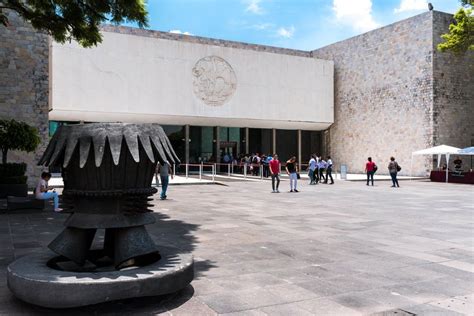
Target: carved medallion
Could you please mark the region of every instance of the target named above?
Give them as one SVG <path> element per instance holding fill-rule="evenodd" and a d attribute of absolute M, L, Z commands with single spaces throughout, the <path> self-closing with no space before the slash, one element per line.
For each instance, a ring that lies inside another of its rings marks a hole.
<path fill-rule="evenodd" d="M 228 100 L 231 98 L 236 89 L 237 79 L 234 71 L 228 62 L 221 58 L 216 56 L 208 56 L 198 60 L 192 71 L 194 78 L 193 83 L 195 95 L 206 104 L 212 106 L 221 106 Z"/>

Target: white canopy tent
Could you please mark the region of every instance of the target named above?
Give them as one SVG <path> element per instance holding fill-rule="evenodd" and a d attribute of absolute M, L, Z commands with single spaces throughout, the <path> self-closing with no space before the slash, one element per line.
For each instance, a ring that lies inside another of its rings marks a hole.
<path fill-rule="evenodd" d="M 412 153 L 412 157 L 411 164 L 412 164 L 414 155 L 438 155 L 437 165 L 439 169 L 442 154 L 446 156 L 446 164 L 448 167 L 449 163 L 449 159 L 451 154 L 459 154 L 461 149 L 460 148 L 444 145 L 440 145 L 434 147 L 416 151 Z M 448 169 L 450 168 L 446 168 L 446 182 L 448 182 Z"/>

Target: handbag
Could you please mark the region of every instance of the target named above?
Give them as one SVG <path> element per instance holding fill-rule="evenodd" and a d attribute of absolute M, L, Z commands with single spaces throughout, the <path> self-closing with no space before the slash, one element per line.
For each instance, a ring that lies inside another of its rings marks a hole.
<path fill-rule="evenodd" d="M 378 169 L 377 165 L 374 164 L 373 170 L 374 174 Z"/>
<path fill-rule="evenodd" d="M 299 173 L 297 173 L 297 179 L 301 179 L 301 177 Z"/>
<path fill-rule="evenodd" d="M 402 168 L 401 167 L 401 166 L 397 164 L 397 168 L 396 166 L 397 172 L 400 172 Z"/>

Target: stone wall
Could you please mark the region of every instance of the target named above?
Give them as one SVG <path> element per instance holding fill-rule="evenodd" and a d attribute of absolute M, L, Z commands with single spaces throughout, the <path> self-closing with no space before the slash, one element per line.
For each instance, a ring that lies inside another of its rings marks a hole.
<path fill-rule="evenodd" d="M 434 136 L 433 140 L 435 145 L 445 144 L 462 148 L 474 145 L 474 52 L 471 52 L 457 56 L 451 53 L 445 53 L 434 50 L 433 58 L 434 98 L 434 108 L 433 112 L 434 128 Z M 446 32 L 453 18 L 452 15 L 439 12 L 434 12 L 433 36 L 434 42 L 434 48 L 442 40 L 440 35 Z M 464 160 L 470 162 L 470 158 L 464 156 Z M 465 165 L 465 168 L 469 167 L 470 163 Z"/>
<path fill-rule="evenodd" d="M 337 166 L 346 163 L 349 172 L 364 172 L 365 163 L 368 156 L 372 156 L 374 160 L 379 166 L 379 173 L 388 173 L 387 167 L 390 156 L 394 155 L 402 167 L 402 174 L 410 174 L 411 153 L 416 150 L 427 148 L 433 145 L 433 98 L 432 59 L 433 55 L 432 12 L 427 12 L 367 33 L 313 51 L 313 57 L 335 61 L 335 122 L 328 133 L 330 141 L 327 148 Z M 429 157 L 416 156 L 413 162 L 413 174 L 424 175 L 431 167 L 431 161 Z"/>
<path fill-rule="evenodd" d="M 34 31 L 30 26 L 14 14 L 9 14 L 9 27 L 0 26 L 0 118 L 14 119 L 25 122 L 39 129 L 42 142 L 36 152 L 28 154 L 19 152 L 8 152 L 8 162 L 26 162 L 28 166 L 29 185 L 33 187 L 41 172 L 42 168 L 35 166 L 44 150 L 49 138 L 48 133 L 48 69 L 49 41 L 48 36 Z"/>

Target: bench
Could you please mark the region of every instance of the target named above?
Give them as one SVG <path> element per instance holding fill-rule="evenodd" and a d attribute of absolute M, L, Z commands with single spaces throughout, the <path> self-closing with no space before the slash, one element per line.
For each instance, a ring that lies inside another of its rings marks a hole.
<path fill-rule="evenodd" d="M 20 197 L 8 196 L 7 199 L 7 210 L 30 209 L 38 209 L 43 210 L 45 207 L 45 202 L 46 201 L 37 199 L 33 196 L 25 197 Z"/>

